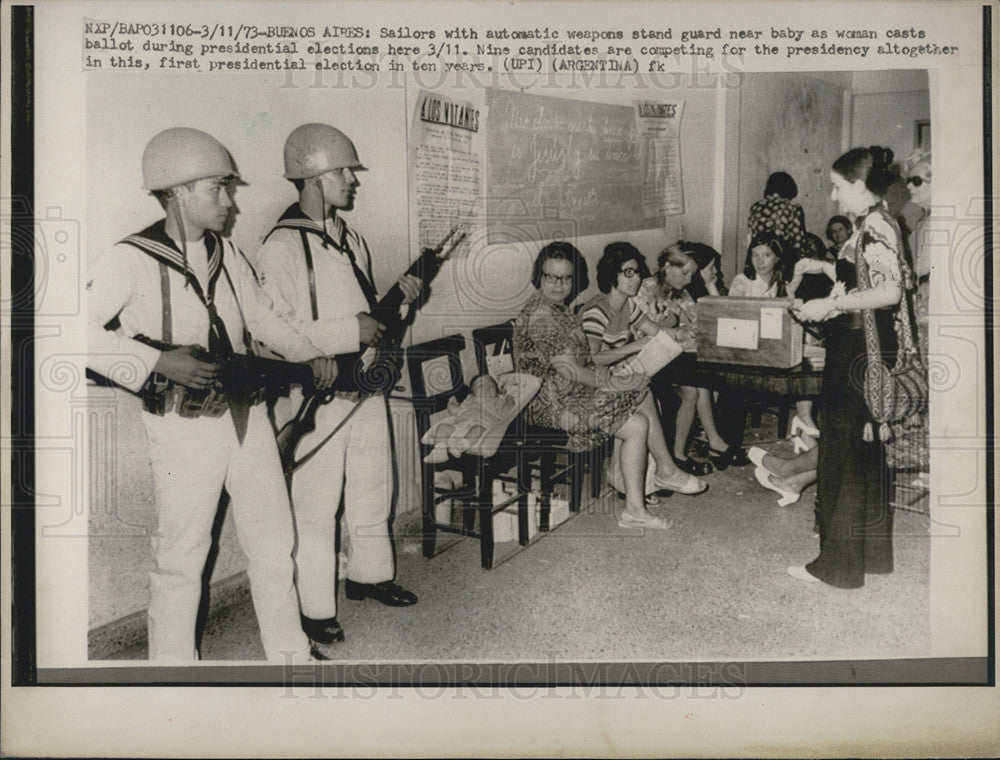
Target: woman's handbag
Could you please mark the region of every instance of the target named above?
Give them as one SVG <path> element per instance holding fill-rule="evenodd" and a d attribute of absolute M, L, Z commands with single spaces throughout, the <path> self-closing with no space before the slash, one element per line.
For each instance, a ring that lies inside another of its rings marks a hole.
<path fill-rule="evenodd" d="M 912 315 L 908 298 L 904 290 L 894 317 L 898 343 L 898 348 L 893 366 L 888 366 L 881 350 L 874 310 L 862 310 L 866 344 L 867 360 L 864 382 L 864 395 L 871 417 L 880 424 L 879 437 L 884 443 L 899 438 L 905 430 L 920 424 L 918 420 L 926 414 L 928 401 L 928 379 L 927 370 L 914 339 Z M 872 287 L 868 266 L 864 256 L 865 231 L 862 225 L 862 250 L 858 251 L 856 258 L 859 284 L 866 288 Z M 918 452 L 908 445 L 905 461 L 890 452 L 890 459 L 899 458 L 893 466 L 923 466 L 926 462 L 926 451 Z M 901 271 L 905 271 L 905 263 L 900 261 Z"/>

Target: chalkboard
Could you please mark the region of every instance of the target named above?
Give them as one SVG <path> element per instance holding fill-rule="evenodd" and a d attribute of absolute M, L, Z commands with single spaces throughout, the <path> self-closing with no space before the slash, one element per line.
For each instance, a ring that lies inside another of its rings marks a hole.
<path fill-rule="evenodd" d="M 512 242 L 512 238 L 536 240 L 628 231 L 662 226 L 665 217 L 643 218 L 642 177 L 633 108 L 493 89 L 487 89 L 487 243 L 492 244 Z"/>

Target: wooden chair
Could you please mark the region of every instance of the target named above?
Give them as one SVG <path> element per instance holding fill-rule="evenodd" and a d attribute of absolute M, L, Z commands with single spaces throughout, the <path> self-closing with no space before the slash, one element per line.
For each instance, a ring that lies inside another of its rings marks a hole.
<path fill-rule="evenodd" d="M 466 454 L 452 458 L 440 465 L 421 461 L 422 524 L 423 555 L 428 558 L 435 556 L 438 533 L 442 532 L 478 538 L 480 542 L 481 564 L 484 569 L 492 569 L 494 554 L 493 514 L 518 503 L 519 543 L 527 545 L 528 527 L 527 499 L 514 496 L 497 505 L 493 504 L 492 481 L 516 464 L 515 445 L 512 439 L 502 443 L 494 456 L 487 458 Z M 422 438 L 430 426 L 430 416 L 445 409 L 450 399 L 464 400 L 470 391 L 463 378 L 460 353 L 466 345 L 462 335 L 453 335 L 407 348 L 406 360 L 411 381 L 412 399 L 416 418 L 418 438 Z M 436 506 L 448 500 L 462 505 L 461 524 L 440 522 L 436 516 Z M 463 481 L 455 487 L 447 488 L 435 485 L 435 474 L 440 468 L 459 472 Z M 430 446 L 421 444 L 421 459 L 431 450 Z"/>
<path fill-rule="evenodd" d="M 517 440 L 520 445 L 518 463 L 519 491 L 526 492 L 531 488 L 532 462 L 536 461 L 540 485 L 540 531 L 549 530 L 550 501 L 556 482 L 568 482 L 570 494 L 569 506 L 572 513 L 578 513 L 581 507 L 584 469 L 589 460 L 591 476 L 591 496 L 596 499 L 600 494 L 600 472 L 601 468 L 600 449 L 590 452 L 572 452 L 566 449 L 567 434 L 559 429 L 528 425 L 523 413 L 515 423 Z M 472 335 L 479 374 L 490 374 L 490 368 L 513 369 L 512 350 L 513 320 L 504 323 L 474 330 Z M 558 467 L 555 459 L 562 454 L 567 460 L 567 464 Z M 511 356 L 510 362 L 497 362 L 498 358 Z"/>

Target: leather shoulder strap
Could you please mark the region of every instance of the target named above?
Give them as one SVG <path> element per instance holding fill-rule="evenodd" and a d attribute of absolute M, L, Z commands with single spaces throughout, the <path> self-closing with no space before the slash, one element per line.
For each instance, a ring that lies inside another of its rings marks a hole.
<path fill-rule="evenodd" d="M 161 294 L 161 306 L 162 316 L 161 339 L 164 343 L 172 344 L 172 315 L 171 298 L 170 277 L 168 268 L 162 261 L 159 263 Z"/>
<path fill-rule="evenodd" d="M 309 238 L 306 230 L 300 227 L 299 230 L 306 264 L 310 299 L 311 314 L 313 321 L 319 320 L 315 270 Z"/>

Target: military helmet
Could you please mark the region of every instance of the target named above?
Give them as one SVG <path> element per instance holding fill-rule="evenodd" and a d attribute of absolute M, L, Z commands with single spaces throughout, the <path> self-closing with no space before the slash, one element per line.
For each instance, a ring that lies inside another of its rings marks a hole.
<path fill-rule="evenodd" d="M 362 168 L 354 145 L 344 133 L 329 125 L 318 123 L 309 123 L 297 127 L 287 138 L 284 148 L 285 179 L 311 179 L 331 170 L 346 168 Z"/>
<path fill-rule="evenodd" d="M 177 127 L 162 131 L 153 137 L 146 146 L 142 160 L 143 188 L 151 191 L 164 190 L 203 178 L 220 176 L 227 177 L 239 177 L 228 152 L 222 144 L 209 134 L 193 128 Z"/>

